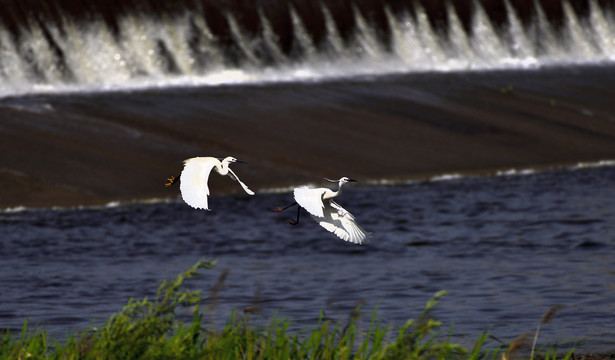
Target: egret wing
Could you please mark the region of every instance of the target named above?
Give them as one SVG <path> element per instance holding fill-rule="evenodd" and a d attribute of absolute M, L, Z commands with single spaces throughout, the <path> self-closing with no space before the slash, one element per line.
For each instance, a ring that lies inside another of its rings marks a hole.
<path fill-rule="evenodd" d="M 204 209 L 208 210 L 208 197 L 209 193 L 208 182 L 209 175 L 216 164 L 220 160 L 210 157 L 196 157 L 184 161 L 184 168 L 180 177 L 180 190 L 184 201 L 193 208 L 200 209 Z"/>
<path fill-rule="evenodd" d="M 317 217 L 313 216 L 314 220 L 318 222 L 322 227 L 331 232 L 343 240 L 358 244 L 362 244 L 372 235 L 356 223 L 354 216 L 332 200 L 327 202 L 324 208 L 324 217 Z"/>
<path fill-rule="evenodd" d="M 323 211 L 324 209 L 324 205 L 322 199 L 323 194 L 326 189 L 312 189 L 305 186 L 294 189 L 294 196 L 295 200 L 299 205 L 307 210 L 311 215 L 322 218 L 324 215 Z"/>
<path fill-rule="evenodd" d="M 232 179 L 237 181 L 242 187 L 249 195 L 254 195 L 255 193 L 251 190 L 241 181 L 239 179 L 235 173 L 229 168 L 228 167 L 229 175 Z"/>

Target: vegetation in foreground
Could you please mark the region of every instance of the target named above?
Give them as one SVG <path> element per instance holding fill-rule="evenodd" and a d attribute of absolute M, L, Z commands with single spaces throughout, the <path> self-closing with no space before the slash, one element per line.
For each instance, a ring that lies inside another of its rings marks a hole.
<path fill-rule="evenodd" d="M 63 343 L 48 338 L 46 332 L 28 329 L 25 323 L 21 334 L 16 335 L 7 333 L 0 339 L 0 359 L 234 359 L 445 359 L 489 359 L 506 360 L 517 357 L 519 349 L 528 344 L 529 335 L 520 337 L 511 344 L 493 349 L 485 349 L 484 344 L 489 335 L 485 332 L 477 340 L 475 346 L 469 349 L 454 343 L 440 332 L 441 323 L 432 318 L 431 311 L 446 292 L 438 292 L 429 300 L 420 316 L 414 320 L 409 320 L 399 329 L 381 326 L 374 313 L 368 330 L 360 330 L 354 315 L 345 323 L 326 320 L 321 316 L 319 323 L 312 329 L 293 334 L 288 331 L 290 323 L 275 318 L 266 326 L 257 326 L 251 323 L 247 314 L 232 313 L 223 329 L 216 329 L 214 324 L 208 325 L 200 308 L 204 300 L 199 291 L 190 291 L 183 288 L 184 280 L 196 275 L 199 268 L 212 268 L 216 261 L 202 260 L 172 281 L 165 281 L 159 287 L 154 301 L 131 299 L 123 309 L 109 318 L 104 326 L 71 337 Z M 559 356 L 554 348 L 536 355 L 541 359 L 573 359 L 572 351 Z M 182 318 L 176 311 L 182 308 L 192 309 L 192 320 Z M 547 323 L 557 309 L 553 308 L 541 320 L 539 325 Z M 534 358 L 536 330 L 530 356 L 525 358 Z M 218 283 L 211 292 L 217 291 Z"/>

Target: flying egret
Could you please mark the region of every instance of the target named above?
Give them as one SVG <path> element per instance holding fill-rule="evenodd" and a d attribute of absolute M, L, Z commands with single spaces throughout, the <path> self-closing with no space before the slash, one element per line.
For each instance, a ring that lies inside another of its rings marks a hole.
<path fill-rule="evenodd" d="M 229 175 L 232 179 L 237 181 L 249 195 L 254 195 L 254 192 L 247 187 L 244 183 L 240 181 L 236 174 L 230 169 L 229 164 L 235 162 L 246 163 L 230 156 L 223 159 L 212 157 L 196 157 L 184 160 L 184 168 L 179 176 L 180 184 L 180 190 L 184 201 L 193 208 L 209 210 L 208 205 L 208 196 L 210 193 L 208 185 L 208 179 L 210 174 L 213 169 L 221 175 Z M 177 177 L 170 176 L 165 184 L 166 188 L 177 182 Z"/>
<path fill-rule="evenodd" d="M 368 239 L 371 234 L 365 231 L 362 227 L 357 224 L 353 215 L 331 199 L 341 194 L 343 185 L 349 182 L 357 182 L 351 178 L 343 177 L 338 180 L 334 180 L 324 179 L 331 182 L 338 182 L 339 186 L 337 192 L 327 188 L 309 188 L 306 186 L 295 188 L 293 192 L 294 194 L 295 203 L 285 207 L 272 210 L 275 212 L 281 212 L 295 205 L 299 205 L 296 220 L 292 220 L 288 223 L 295 226 L 299 221 L 300 207 L 306 209 L 317 223 L 343 240 L 358 244 L 362 244 Z"/>

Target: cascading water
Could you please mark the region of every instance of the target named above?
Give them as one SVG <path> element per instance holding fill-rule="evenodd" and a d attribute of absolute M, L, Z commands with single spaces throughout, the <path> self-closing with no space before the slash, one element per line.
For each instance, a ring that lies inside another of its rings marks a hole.
<path fill-rule="evenodd" d="M 555 23 L 536 1 L 528 19 L 520 18 L 510 0 L 503 1 L 506 16 L 503 23 L 496 23 L 478 0 L 471 5 L 469 22 L 462 20 L 457 9 L 450 2 L 445 5 L 445 25 L 435 21 L 419 2 L 402 9 L 383 5 L 384 23 L 378 24 L 352 4 L 351 25 L 343 24 L 324 2 L 318 9 L 323 20 L 318 30 L 321 34 L 314 34 L 315 25 L 306 26 L 306 15 L 289 4 L 285 13 L 288 34 L 272 23 L 271 14 L 259 7 L 247 25 L 245 13 L 242 18 L 229 10 L 223 12 L 224 31 L 213 31 L 206 10 L 197 5 L 191 10 L 156 13 L 134 11 L 118 13 L 111 27 L 103 15 L 90 15 L 87 21 L 78 21 L 58 10 L 55 22 L 29 15 L 17 26 L 0 25 L 0 93 L 4 95 L 47 91 L 125 89 L 169 85 L 204 85 L 239 82 L 268 82 L 406 72 L 484 70 L 592 63 L 608 63 L 615 60 L 615 21 L 612 9 L 590 0 L 585 12 L 579 13 L 565 0 L 561 5 L 561 21 Z"/>

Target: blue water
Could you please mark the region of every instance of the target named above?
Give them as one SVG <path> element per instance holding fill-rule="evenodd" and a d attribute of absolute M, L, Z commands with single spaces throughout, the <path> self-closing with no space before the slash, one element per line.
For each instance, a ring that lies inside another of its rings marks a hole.
<path fill-rule="evenodd" d="M 503 341 L 511 341 L 520 334 L 534 329 L 543 313 L 556 304 L 566 305 L 541 331 L 541 344 L 567 340 L 584 340 L 577 351 L 612 350 L 615 346 L 615 242 L 614 167 L 573 170 L 553 170 L 526 175 L 474 177 L 391 186 L 349 186 L 339 200 L 374 237 L 366 247 L 340 241 L 305 215 L 297 227 L 286 224 L 289 215 L 269 211 L 292 200 L 289 193 L 259 195 L 252 197 L 211 197 L 211 212 L 193 210 L 181 201 L 78 210 L 30 211 L 0 214 L 3 235 L 0 244 L 1 276 L 0 327 L 18 330 L 26 318 L 61 338 L 70 332 L 102 324 L 107 317 L 121 308 L 129 298 L 152 297 L 158 284 L 187 269 L 201 258 L 218 259 L 216 267 L 188 284 L 207 293 L 225 268 L 230 272 L 218 297 L 217 320 L 223 323 L 232 308 L 240 310 L 255 303 L 263 310 L 254 316 L 255 321 L 267 321 L 273 314 L 293 320 L 297 328 L 315 324 L 321 309 L 332 319 L 344 319 L 360 303 L 367 322 L 376 306 L 383 325 L 400 325 L 419 314 L 425 302 L 436 292 L 443 289 L 449 292 L 435 310 L 435 316 L 447 326 L 453 324 L 453 339 L 470 345 L 485 329 Z"/>

